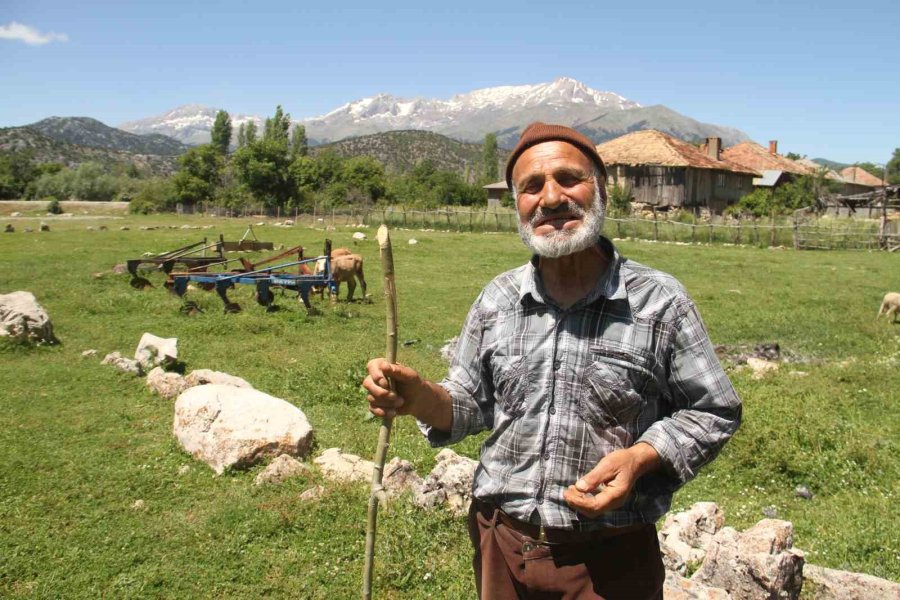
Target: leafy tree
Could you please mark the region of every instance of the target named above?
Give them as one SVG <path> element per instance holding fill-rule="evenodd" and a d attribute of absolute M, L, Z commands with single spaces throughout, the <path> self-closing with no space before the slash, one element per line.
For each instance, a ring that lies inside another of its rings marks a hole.
<path fill-rule="evenodd" d="M 232 137 L 232 125 L 229 113 L 221 109 L 217 114 L 215 120 L 211 133 L 212 146 L 222 155 L 227 155 Z"/>
<path fill-rule="evenodd" d="M 190 149 L 179 158 L 180 168 L 173 178 L 174 195 L 179 202 L 194 203 L 212 200 L 224 160 L 220 152 L 220 147 L 213 144 L 206 144 Z"/>
<path fill-rule="evenodd" d="M 800 160 L 806 157 L 804 156 L 806 155 L 801 155 L 797 153 L 793 152 L 789 152 L 784 156 L 787 158 L 791 160 Z"/>
<path fill-rule="evenodd" d="M 341 181 L 345 184 L 354 192 L 353 196 L 365 204 L 378 201 L 385 193 L 387 188 L 384 166 L 376 159 L 366 156 L 361 156 L 348 159 L 343 166 L 341 177 Z"/>
<path fill-rule="evenodd" d="M 483 159 L 484 177 L 486 181 L 493 182 L 499 180 L 498 157 L 498 146 L 496 133 L 489 133 L 485 135 L 483 146 Z"/>
<path fill-rule="evenodd" d="M 290 175 L 290 162 L 286 144 L 283 140 L 263 138 L 248 144 L 234 153 L 232 162 L 238 179 L 255 198 L 268 206 L 286 206 L 289 199 L 293 196 L 294 188 Z"/>
<path fill-rule="evenodd" d="M 266 120 L 263 138 L 266 140 L 282 143 L 287 148 L 289 140 L 290 118 L 290 114 L 284 112 L 281 105 L 277 105 L 274 116 Z"/>
<path fill-rule="evenodd" d="M 255 122 L 251 120 L 246 123 L 244 134 L 244 145 L 254 142 L 257 138 L 258 134 L 257 130 L 257 126 Z"/>
<path fill-rule="evenodd" d="M 892 157 L 888 162 L 886 166 L 887 176 L 887 182 L 892 185 L 900 184 L 900 148 L 896 148 L 893 153 Z"/>
<path fill-rule="evenodd" d="M 29 183 L 40 175 L 38 168 L 33 163 L 31 152 L 14 152 L 0 154 L 0 198 L 15 199 L 23 196 Z"/>
<path fill-rule="evenodd" d="M 172 208 L 176 201 L 174 183 L 172 178 L 153 177 L 140 181 L 129 203 L 129 212 L 136 214 L 148 214 Z"/>
<path fill-rule="evenodd" d="M 237 148 L 241 148 L 246 145 L 246 139 L 245 126 L 242 122 L 238 129 L 237 144 Z"/>
<path fill-rule="evenodd" d="M 291 153 L 292 157 L 303 156 L 308 156 L 308 140 L 306 134 L 305 126 L 301 124 L 296 124 L 292 130 L 291 139 Z"/>

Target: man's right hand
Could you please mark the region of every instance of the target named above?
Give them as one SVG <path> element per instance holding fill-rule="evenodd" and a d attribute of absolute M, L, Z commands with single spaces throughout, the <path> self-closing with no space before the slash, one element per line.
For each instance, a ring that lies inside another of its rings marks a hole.
<path fill-rule="evenodd" d="M 424 382 L 415 370 L 397 363 L 391 364 L 381 357 L 369 361 L 367 365 L 368 375 L 363 381 L 362 385 L 368 392 L 369 411 L 379 417 L 414 414 L 416 390 L 423 387 Z M 396 392 L 390 390 L 387 377 L 393 380 Z"/>

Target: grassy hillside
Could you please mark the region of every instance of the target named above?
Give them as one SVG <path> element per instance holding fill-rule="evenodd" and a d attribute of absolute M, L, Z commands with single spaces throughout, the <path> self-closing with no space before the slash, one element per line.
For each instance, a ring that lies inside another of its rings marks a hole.
<path fill-rule="evenodd" d="M 153 174 L 168 174 L 177 170 L 177 157 L 151 154 L 142 154 L 119 150 L 91 147 L 56 140 L 28 127 L 13 127 L 11 128 L 0 128 L 0 153 L 14 151 L 30 151 L 36 163 L 60 163 L 72 167 L 85 162 L 98 162 L 108 167 L 134 165 L 140 169 Z"/>
<path fill-rule="evenodd" d="M 418 164 L 428 160 L 432 161 L 439 170 L 452 171 L 468 177 L 468 182 L 474 182 L 482 171 L 482 145 L 457 141 L 439 134 L 423 131 L 393 131 L 351 138 L 318 146 L 313 149 L 313 153 L 328 149 L 332 149 L 343 157 L 370 156 L 384 163 L 388 172 L 407 172 Z M 501 173 L 508 155 L 508 151 L 499 150 L 499 164 Z"/>
<path fill-rule="evenodd" d="M 131 354 L 143 332 L 179 337 L 179 352 L 188 369 L 213 368 L 246 378 L 259 389 L 297 404 L 309 417 L 316 431 L 316 454 L 331 446 L 371 458 L 379 423 L 366 418 L 360 382 L 367 359 L 384 351 L 384 310 L 375 241 L 353 242 L 351 228 L 328 232 L 335 245 L 353 247 L 365 257 L 372 304 L 319 303 L 323 315 L 308 318 L 290 296 L 277 299 L 283 310 L 268 315 L 245 288 L 234 294 L 246 310 L 226 316 L 216 295 L 191 292 L 206 312 L 192 318 L 179 313 L 179 300 L 159 288 L 139 293 L 128 286 L 128 276 L 90 276 L 126 259 L 173 248 L 223 232 L 228 240 L 241 237 L 247 222 L 165 216 L 110 220 L 108 231 L 87 231 L 85 221 L 52 220 L 50 233 L 0 235 L 0 293 L 30 289 L 49 311 L 62 345 L 30 349 L 0 344 L 0 554 L 0 596 L 17 598 L 190 597 L 354 598 L 360 593 L 368 486 L 325 484 L 316 473 L 274 487 L 256 488 L 252 481 L 260 468 L 218 476 L 180 450 L 172 435 L 173 404 L 150 394 L 142 381 L 98 364 L 107 351 Z M 703 499 L 720 503 L 730 525 L 742 529 L 760 520 L 767 506 L 795 524 L 795 543 L 812 563 L 900 579 L 900 547 L 897 539 L 900 425 L 895 415 L 900 376 L 900 328 L 874 319 L 883 292 L 900 287 L 897 255 L 855 252 L 803 253 L 732 247 L 681 246 L 626 242 L 621 253 L 679 276 L 697 303 L 715 344 L 776 342 L 796 360 L 763 381 L 728 368 L 745 405 L 745 424 L 716 461 L 674 497 L 677 509 Z M 488 279 L 528 258 L 515 234 L 467 234 L 394 230 L 401 341 L 419 340 L 400 350 L 400 360 L 437 379 L 445 372 L 438 348 L 457 332 L 472 300 Z M 419 511 L 403 498 L 380 513 L 375 589 L 379 599 L 474 598 L 464 519 Z M 433 467 L 435 454 L 408 419 L 396 421 L 390 454 L 409 459 L 423 476 Z M 320 249 L 326 233 L 319 230 L 257 227 L 259 239 Z M 214 225 L 208 231 L 139 230 L 140 225 Z M 299 493 L 322 482 L 329 490 L 319 501 L 301 502 Z M 456 451 L 476 458 L 481 437 L 459 443 Z M 802 483 L 816 495 L 811 501 L 795 497 L 794 488 Z M 88 348 L 98 349 L 98 357 L 81 358 Z"/>

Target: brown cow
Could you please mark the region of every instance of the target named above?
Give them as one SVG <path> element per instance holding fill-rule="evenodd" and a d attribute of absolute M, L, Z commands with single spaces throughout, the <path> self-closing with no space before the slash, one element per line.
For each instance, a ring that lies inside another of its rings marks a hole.
<path fill-rule="evenodd" d="M 335 256 L 333 251 L 331 263 L 332 277 L 335 282 L 336 286 L 335 292 L 332 296 L 332 301 L 336 301 L 339 294 L 339 287 L 342 282 L 347 282 L 348 294 L 347 300 L 352 301 L 356 286 L 356 280 L 359 281 L 363 298 L 365 299 L 367 286 L 364 278 L 363 267 L 363 259 L 360 255 L 350 254 Z M 316 272 L 319 273 L 324 270 L 324 261 L 319 261 L 316 266 Z"/>

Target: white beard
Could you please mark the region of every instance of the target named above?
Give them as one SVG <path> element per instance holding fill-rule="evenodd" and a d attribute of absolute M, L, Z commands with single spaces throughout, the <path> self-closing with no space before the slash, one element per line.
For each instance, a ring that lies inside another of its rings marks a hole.
<path fill-rule="evenodd" d="M 586 211 L 575 203 L 570 201 L 567 206 L 563 204 L 563 210 L 581 219 L 581 224 L 573 229 L 560 229 L 545 235 L 539 236 L 534 233 L 535 224 L 553 212 L 560 212 L 560 207 L 551 212 L 538 208 L 528 223 L 523 223 L 521 219 L 517 222 L 521 239 L 524 243 L 533 253 L 546 258 L 557 258 L 579 252 L 588 249 L 597 243 L 603 228 L 605 216 L 605 207 L 599 186 L 597 186 L 592 204 Z"/>

